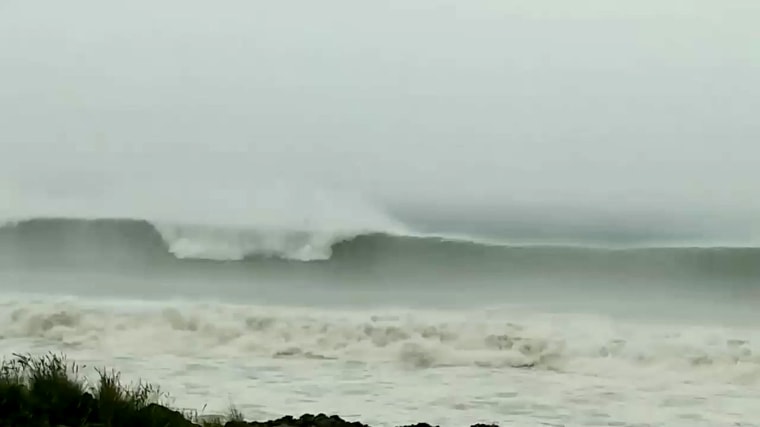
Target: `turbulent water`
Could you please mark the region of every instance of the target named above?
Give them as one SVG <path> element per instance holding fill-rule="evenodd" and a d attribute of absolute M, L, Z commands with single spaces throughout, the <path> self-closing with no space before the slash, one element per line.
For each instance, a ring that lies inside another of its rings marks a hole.
<path fill-rule="evenodd" d="M 746 247 L 565 244 L 415 232 L 409 227 L 257 227 L 235 224 L 158 221 L 137 218 L 9 217 L 0 228 L 0 347 L 4 352 L 60 350 L 84 363 L 121 369 L 128 378 L 156 382 L 175 397 L 175 406 L 221 412 L 232 402 L 251 418 L 303 412 L 334 412 L 381 426 L 423 420 L 447 426 L 483 421 L 519 425 L 645 425 L 682 426 L 759 425 L 760 384 L 760 249 Z"/>
<path fill-rule="evenodd" d="M 120 370 L 127 381 L 143 379 L 171 394 L 170 405 L 219 415 L 233 403 L 248 419 L 325 412 L 383 427 L 425 422 L 451 427 L 483 422 L 505 426 L 760 427 L 760 42 L 760 0 L 734 1 L 304 1 L 24 1 L 0 0 L 0 358 L 19 352 L 61 352 L 88 367 Z"/>

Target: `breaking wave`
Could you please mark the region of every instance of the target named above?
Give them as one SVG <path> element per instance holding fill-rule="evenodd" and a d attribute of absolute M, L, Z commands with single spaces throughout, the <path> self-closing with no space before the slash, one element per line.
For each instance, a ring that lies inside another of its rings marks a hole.
<path fill-rule="evenodd" d="M 501 309 L 457 313 L 443 312 L 380 311 L 376 312 L 329 311 L 288 307 L 235 305 L 212 303 L 201 304 L 163 303 L 131 305 L 123 299 L 111 306 L 102 302 L 88 305 L 84 300 L 53 300 L 19 303 L 8 300 L 0 304 L 0 314 L 5 319 L 0 327 L 0 335 L 6 339 L 35 339 L 71 350 L 92 350 L 129 356 L 169 355 L 226 358 L 258 356 L 277 358 L 316 359 L 369 363 L 395 363 L 418 369 L 447 366 L 507 367 L 566 371 L 610 375 L 622 374 L 641 375 L 641 369 L 661 368 L 667 371 L 700 372 L 754 383 L 760 381 L 760 353 L 758 331 L 715 327 L 633 324 L 616 322 L 602 316 L 543 314 Z"/>
<path fill-rule="evenodd" d="M 41 253 L 51 250 L 73 250 L 98 252 L 110 249 L 132 249 L 139 252 L 155 252 L 161 247 L 179 259 L 198 259 L 228 261 L 237 261 L 252 257 L 277 258 L 302 261 L 326 260 L 331 257 L 333 245 L 366 234 L 372 234 L 371 230 L 293 230 L 273 228 L 251 228 L 185 224 L 126 219 L 100 219 L 37 218 L 26 220 L 8 222 L 0 228 L 0 238 L 4 247 L 15 246 L 20 248 L 37 246 Z"/>
<path fill-rule="evenodd" d="M 612 248 L 580 246 L 511 245 L 461 238 L 410 233 L 406 230 L 338 229 L 314 229 L 252 228 L 183 224 L 126 219 L 93 219 L 35 218 L 5 223 L 0 229 L 0 265 L 23 267 L 54 265 L 95 268 L 118 265 L 127 267 L 170 268 L 201 262 L 215 262 L 226 268 L 262 268 L 266 261 L 271 269 L 323 268 L 332 271 L 359 271 L 367 275 L 372 270 L 388 274 L 399 271 L 409 274 L 426 274 L 434 271 L 444 275 L 481 275 L 560 274 L 565 278 L 597 274 L 644 278 L 663 275 L 713 277 L 760 278 L 760 249 L 735 247 L 678 247 Z M 315 266 L 298 268 L 297 264 Z M 315 267 L 326 263 L 331 267 Z"/>

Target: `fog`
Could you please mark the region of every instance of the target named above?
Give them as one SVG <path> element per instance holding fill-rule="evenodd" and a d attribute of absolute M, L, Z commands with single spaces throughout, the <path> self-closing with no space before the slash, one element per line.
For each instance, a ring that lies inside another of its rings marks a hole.
<path fill-rule="evenodd" d="M 282 188 L 351 192 L 416 216 L 425 211 L 495 219 L 519 209 L 526 215 L 602 215 L 625 223 L 646 217 L 645 222 L 710 224 L 736 234 L 752 234 L 760 208 L 760 147 L 760 61 L 756 25 L 760 20 L 760 3 L 753 1 L 586 1 L 566 2 L 532 1 L 244 2 L 132 1 L 128 2 L 0 0 L 0 178 L 7 187 L 43 194 L 105 194 L 119 191 L 148 192 L 159 183 L 198 197 L 235 187 L 254 192 Z"/>

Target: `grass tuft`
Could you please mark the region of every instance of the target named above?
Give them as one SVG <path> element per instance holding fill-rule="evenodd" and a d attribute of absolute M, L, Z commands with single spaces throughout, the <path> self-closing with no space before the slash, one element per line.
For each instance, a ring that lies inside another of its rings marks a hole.
<path fill-rule="evenodd" d="M 114 371 L 96 370 L 99 379 L 91 386 L 79 374 L 79 366 L 66 360 L 66 356 L 50 353 L 39 357 L 21 354 L 16 354 L 0 363 L 0 419 L 0 427 L 31 425 L 62 425 L 72 427 L 98 426 L 113 427 L 140 425 L 154 425 L 153 420 L 160 420 L 160 427 L 190 426 L 194 425 L 179 413 L 158 405 L 162 394 L 157 386 L 142 383 L 129 387 L 122 385 L 120 375 Z"/>
<path fill-rule="evenodd" d="M 244 417 L 242 413 L 233 405 L 231 405 L 228 411 L 228 413 L 226 419 L 228 421 L 238 422 L 242 422 L 244 421 Z"/>
<path fill-rule="evenodd" d="M 125 387 L 118 372 L 95 369 L 98 375 L 97 381 L 92 384 L 79 375 L 79 366 L 68 362 L 63 355 L 50 353 L 43 356 L 14 354 L 10 360 L 3 359 L 0 363 L 0 427 L 50 426 L 83 427 L 234 427 L 247 426 L 269 427 L 284 426 L 319 427 L 368 427 L 362 423 L 345 421 L 336 416 L 303 414 L 298 420 L 290 416 L 262 423 L 245 423 L 242 413 L 231 404 L 226 416 L 202 417 L 195 411 L 186 410 L 182 413 L 161 405 L 160 400 L 169 397 L 153 385 L 142 383 Z"/>
<path fill-rule="evenodd" d="M 95 369 L 99 376 L 97 386 L 91 390 L 97 403 L 99 420 L 107 425 L 115 425 L 121 420 L 130 418 L 153 403 L 159 403 L 160 392 L 158 388 L 149 384 L 139 383 L 133 387 L 122 386 L 120 374 L 114 371 L 108 372 L 104 369 Z"/>

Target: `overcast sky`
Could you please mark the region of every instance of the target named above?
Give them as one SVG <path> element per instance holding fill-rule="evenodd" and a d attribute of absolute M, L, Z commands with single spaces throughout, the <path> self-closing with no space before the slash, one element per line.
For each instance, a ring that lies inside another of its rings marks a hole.
<path fill-rule="evenodd" d="M 29 186 L 109 189 L 116 181 L 143 189 L 159 181 L 206 182 L 206 190 L 231 183 L 261 189 L 283 181 L 301 185 L 354 190 L 384 200 L 422 205 L 437 201 L 460 207 L 527 205 L 586 206 L 615 210 L 648 209 L 666 214 L 704 209 L 740 214 L 760 212 L 760 43 L 760 1 L 751 0 L 544 1 L 540 0 L 255 2 L 230 0 L 223 2 L 132 0 L 127 2 L 0 0 L 0 178 Z"/>

